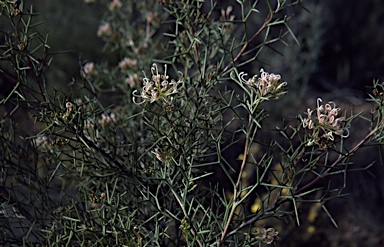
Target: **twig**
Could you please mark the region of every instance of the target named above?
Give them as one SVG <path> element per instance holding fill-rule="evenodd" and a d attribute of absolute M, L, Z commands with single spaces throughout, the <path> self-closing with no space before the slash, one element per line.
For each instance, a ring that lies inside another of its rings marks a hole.
<path fill-rule="evenodd" d="M 365 143 L 371 138 L 380 127 L 383 123 L 384 119 L 381 119 L 381 120 L 375 128 L 369 133 L 357 144 L 350 151 L 345 154 L 341 156 L 335 161 L 332 163 L 330 167 L 319 176 L 304 186 L 297 190 L 293 193 L 294 196 L 299 194 L 303 191 L 314 185 L 316 183 L 321 179 L 334 167 L 345 157 L 347 157 L 351 155 L 359 149 Z M 259 219 L 259 217 L 254 217 L 243 223 L 227 234 L 227 237 L 232 235 L 239 231 L 241 229 L 245 227 L 250 225 Z M 279 207 L 286 202 L 290 201 L 287 197 L 286 199 L 278 201 L 273 205 L 265 210 L 264 213 L 273 211 L 277 209 Z"/>
<path fill-rule="evenodd" d="M 240 187 L 240 184 L 244 168 L 245 168 L 246 161 L 247 159 L 246 158 L 248 154 L 249 146 L 249 136 L 247 135 L 245 142 L 244 152 L 243 155 L 243 159 L 238 176 L 235 186 L 233 194 L 233 198 L 232 207 L 225 226 L 220 239 L 219 246 L 221 246 L 225 238 L 228 231 L 228 230 L 236 209 L 238 205 L 237 200 L 238 195 L 238 191 Z M 251 117 L 249 117 L 249 125 L 251 125 Z M 250 129 L 249 134 L 251 131 Z"/>
<path fill-rule="evenodd" d="M 221 75 L 225 73 L 227 71 L 233 66 L 235 62 L 237 62 L 248 47 L 250 43 L 252 43 L 260 34 L 263 30 L 267 28 L 268 25 L 271 21 L 273 17 L 275 12 L 271 11 L 270 11 L 266 19 L 263 24 L 255 34 L 245 43 L 240 51 L 237 55 L 233 60 L 233 61 L 228 64 L 220 74 Z"/>
<path fill-rule="evenodd" d="M 236 233 L 241 229 L 246 226 L 250 225 L 258 220 L 259 220 L 260 217 L 258 216 L 256 216 L 252 218 L 245 222 L 244 222 L 233 230 L 227 234 L 227 237 L 232 235 Z M 280 201 L 279 201 L 275 203 L 275 204 L 263 211 L 264 214 L 275 210 L 280 206 L 286 202 L 290 200 L 289 199 L 285 199 Z"/>
<path fill-rule="evenodd" d="M 171 190 L 173 194 L 180 206 L 183 212 L 185 218 L 188 218 L 188 215 L 183 204 L 180 199 L 176 193 L 172 188 Z M 192 229 L 190 230 L 192 234 L 195 238 L 200 247 L 203 247 L 203 245 L 199 239 L 198 238 L 195 231 Z M 169 181 L 170 185 L 172 185 L 172 181 Z"/>
<path fill-rule="evenodd" d="M 321 179 L 325 177 L 331 169 L 335 167 L 342 159 L 351 155 L 359 149 L 362 145 L 368 141 L 370 137 L 372 137 L 381 125 L 383 121 L 383 118 L 374 129 L 361 140 L 358 144 L 345 154 L 339 156 L 339 158 L 332 163 L 328 169 L 324 171 L 321 175 L 317 177 L 313 180 L 299 189 L 295 191 L 294 195 L 298 195 L 299 194 L 303 191 L 310 187 L 316 183 Z"/>

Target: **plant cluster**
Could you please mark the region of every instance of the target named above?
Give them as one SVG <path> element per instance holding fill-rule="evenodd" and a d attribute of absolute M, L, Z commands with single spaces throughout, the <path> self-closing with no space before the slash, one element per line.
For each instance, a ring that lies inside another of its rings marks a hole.
<path fill-rule="evenodd" d="M 292 33 L 286 11 L 302 1 L 236 1 L 233 6 L 220 5 L 220 1 L 184 0 L 180 1 L 86 0 L 87 7 L 103 6 L 107 11 L 96 34 L 105 41 L 105 51 L 114 55 L 119 62 L 114 64 L 103 61 L 81 61 L 79 73 L 71 83 L 61 88 L 50 88 L 45 74 L 54 57 L 47 37 L 36 31 L 35 11 L 23 1 L 0 1 L 2 23 L 7 21 L 0 35 L 0 78 L 13 87 L 1 100 L 2 112 L 0 123 L 0 226 L 0 240 L 2 244 L 60 246 L 255 246 L 277 244 L 284 229 L 272 219 L 278 218 L 300 224 L 300 209 L 304 204 L 319 203 L 328 216 L 333 219 L 325 204 L 329 200 L 339 196 L 340 190 L 332 188 L 331 178 L 348 171 L 351 156 L 365 145 L 378 145 L 382 144 L 384 83 L 374 82 L 374 90 L 370 98 L 377 106 L 371 113 L 371 128 L 360 142 L 349 149 L 344 144 L 353 133 L 349 129 L 356 114 L 346 112 L 331 102 L 323 105 L 321 99 L 314 99 L 315 108 L 297 117 L 297 122 L 275 129 L 281 136 L 277 139 L 261 138 L 274 130 L 263 122 L 268 116 L 265 106 L 287 94 L 289 85 L 281 75 L 260 70 L 260 74 L 249 77 L 243 70 L 247 65 L 255 65 L 261 51 L 275 42 L 281 42 Z"/>

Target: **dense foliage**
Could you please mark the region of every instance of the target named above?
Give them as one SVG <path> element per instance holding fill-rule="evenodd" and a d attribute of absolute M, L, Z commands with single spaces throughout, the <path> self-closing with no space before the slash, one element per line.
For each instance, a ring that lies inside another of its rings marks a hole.
<path fill-rule="evenodd" d="M 81 61 L 78 74 L 68 83 L 57 84 L 45 74 L 55 61 L 56 52 L 51 51 L 48 34 L 43 34 L 34 9 L 23 1 L 0 1 L 1 12 L 0 75 L 4 84 L 0 130 L 0 170 L 1 227 L 0 238 L 1 244 L 63 246 L 248 246 L 277 244 L 284 229 L 278 220 L 301 225 L 300 209 L 306 205 L 316 205 L 336 224 L 325 203 L 341 196 L 341 188 L 333 187 L 332 178 L 340 174 L 346 174 L 351 165 L 350 158 L 365 145 L 382 145 L 384 84 L 375 81 L 369 98 L 375 105 L 366 121 L 371 124 L 359 142 L 349 145 L 353 120 L 359 116 L 348 109 L 341 109 L 338 103 L 315 97 L 305 113 L 297 112 L 294 120 L 279 127 L 267 125 L 269 116 L 288 107 L 279 101 L 288 93 L 290 82 L 285 81 L 284 75 L 267 72 L 263 68 L 251 69 L 265 50 L 273 54 L 276 45 L 299 40 L 290 27 L 291 10 L 302 5 L 301 1 L 238 1 L 232 6 L 225 6 L 218 1 L 183 0 L 139 1 L 129 0 L 98 1 L 87 0 L 89 7 L 106 6 L 106 12 L 96 34 L 104 43 L 104 49 L 111 59 L 99 61 Z M 278 109 L 267 110 L 278 105 Z"/>

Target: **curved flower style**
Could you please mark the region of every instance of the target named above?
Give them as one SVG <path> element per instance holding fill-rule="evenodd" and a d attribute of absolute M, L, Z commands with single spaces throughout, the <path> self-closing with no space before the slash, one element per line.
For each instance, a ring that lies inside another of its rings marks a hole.
<path fill-rule="evenodd" d="M 347 138 L 349 135 L 349 126 L 344 126 L 345 117 L 341 115 L 340 108 L 336 107 L 336 104 L 332 101 L 324 105 L 321 105 L 322 99 L 318 97 L 317 102 L 317 108 L 314 110 L 308 109 L 306 113 L 307 118 L 301 118 L 302 123 L 303 127 L 313 130 L 312 137 L 308 145 L 315 143 L 319 144 L 319 141 L 322 139 L 334 141 L 334 136 L 332 135 L 337 135 L 343 138 Z M 314 112 L 316 112 L 316 116 L 312 116 Z"/>
<path fill-rule="evenodd" d="M 257 94 L 262 97 L 268 95 L 266 94 L 270 94 L 274 96 L 279 96 L 286 93 L 285 92 L 284 90 L 287 84 L 287 82 L 281 82 L 281 76 L 278 74 L 268 73 L 261 69 L 260 71 L 261 73 L 259 78 L 258 79 L 256 75 L 249 79 L 247 80 L 243 78 L 248 75 L 242 71 L 239 75 L 240 79 L 243 83 L 244 83 L 250 88 L 256 91 Z"/>
<path fill-rule="evenodd" d="M 182 79 L 177 81 L 173 79 L 169 82 L 169 77 L 167 74 L 167 65 L 164 65 L 165 71 L 163 75 L 159 74 L 158 67 L 154 63 L 151 69 L 152 75 L 152 80 L 147 78 L 143 78 L 144 83 L 143 84 L 143 88 L 140 94 L 137 94 L 137 89 L 133 93 L 134 97 L 141 97 L 144 102 L 148 102 L 152 103 L 162 98 L 165 102 L 169 103 L 174 99 L 168 96 L 178 93 L 178 86 L 183 83 Z"/>

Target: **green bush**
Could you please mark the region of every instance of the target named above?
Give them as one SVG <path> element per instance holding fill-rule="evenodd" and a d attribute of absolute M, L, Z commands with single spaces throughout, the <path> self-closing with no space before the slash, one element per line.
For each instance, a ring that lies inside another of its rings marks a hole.
<path fill-rule="evenodd" d="M 289 221 L 294 225 L 301 225 L 300 209 L 307 205 L 317 205 L 335 223 L 325 203 L 341 196 L 342 189 L 333 187 L 331 179 L 339 174 L 346 174 L 351 164 L 350 159 L 363 145 L 381 145 L 384 84 L 375 81 L 370 99 L 377 105 L 366 119 L 371 125 L 361 141 L 349 148 L 347 144 L 353 134 L 349 129 L 357 115 L 340 108 L 334 103 L 314 98 L 306 113 L 281 127 L 269 126 L 268 115 L 279 112 L 266 110 L 272 104 L 283 110 L 289 107 L 278 100 L 286 95 L 289 84 L 278 74 L 252 69 L 263 50 L 289 40 L 298 41 L 289 25 L 291 9 L 300 5 L 301 1 L 237 1 L 231 6 L 219 6 L 220 2 L 192 0 L 130 1 L 89 1 L 89 8 L 106 6 L 106 12 L 97 32 L 108 55 L 99 61 L 81 61 L 79 72 L 68 86 L 62 82 L 58 85 L 45 73 L 55 60 L 47 35 L 42 35 L 34 11 L 22 1 L 0 1 L 2 29 L 0 74 L 4 85 L 10 85 L 1 100 L 3 115 L 0 123 L 1 207 L 1 243 L 10 245 L 83 246 L 248 246 L 277 244 L 284 227 L 279 220 Z M 248 68 L 252 76 L 243 71 Z"/>

